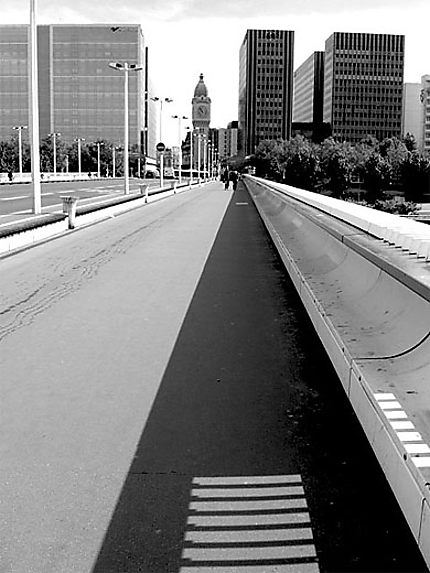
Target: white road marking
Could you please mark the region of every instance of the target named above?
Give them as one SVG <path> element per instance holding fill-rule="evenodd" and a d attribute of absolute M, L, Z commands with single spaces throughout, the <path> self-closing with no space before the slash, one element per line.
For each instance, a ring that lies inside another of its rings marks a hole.
<path fill-rule="evenodd" d="M 415 427 L 411 421 L 407 419 L 407 414 L 402 410 L 396 408 L 402 408 L 393 393 L 375 393 L 374 396 L 386 417 L 395 420 L 390 422 L 405 450 L 410 456 L 412 461 L 417 468 L 421 468 L 430 467 L 430 447 L 424 442 L 420 433 L 415 431 Z M 397 418 L 406 418 L 404 421 L 398 421 Z M 390 403 L 394 409 L 387 409 Z"/>
<path fill-rule="evenodd" d="M 2 201 L 4 202 L 18 200 L 30 198 L 30 195 L 26 195 L 24 196 L 20 196 L 8 197 L 0 198 L 0 201 Z"/>
<path fill-rule="evenodd" d="M 278 476 L 248 476 L 202 477 L 194 478 L 192 487 L 184 549 L 182 554 L 183 564 L 179 573 L 319 573 L 316 553 L 305 494 L 300 475 Z M 285 560 L 294 560 L 294 563 L 285 563 Z M 203 499 L 208 501 L 194 501 Z"/>

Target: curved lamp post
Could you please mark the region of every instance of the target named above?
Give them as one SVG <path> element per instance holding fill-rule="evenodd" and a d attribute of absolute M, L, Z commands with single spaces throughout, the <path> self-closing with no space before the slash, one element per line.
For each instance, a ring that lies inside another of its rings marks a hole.
<path fill-rule="evenodd" d="M 122 63 L 116 62 L 112 62 L 108 65 L 113 69 L 124 73 L 124 159 L 123 157 L 124 165 L 124 194 L 129 194 L 129 131 L 128 124 L 129 120 L 128 115 L 128 78 L 129 72 L 135 72 L 143 70 L 143 66 L 135 64 L 130 64 L 126 62 Z"/>
<path fill-rule="evenodd" d="M 22 125 L 18 126 L 15 126 L 11 128 L 18 131 L 18 143 L 19 163 L 19 172 L 21 178 L 23 170 L 22 165 L 22 130 L 28 128 L 28 126 Z"/>

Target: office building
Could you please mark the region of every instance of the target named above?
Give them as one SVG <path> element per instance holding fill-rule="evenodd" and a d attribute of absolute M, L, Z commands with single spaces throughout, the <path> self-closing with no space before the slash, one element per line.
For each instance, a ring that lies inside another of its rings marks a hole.
<path fill-rule="evenodd" d="M 38 46 L 40 137 L 44 138 L 51 132 L 61 133 L 62 140 L 70 142 L 79 137 L 89 142 L 104 139 L 119 145 L 123 142 L 124 122 L 124 73 L 109 68 L 109 62 L 132 63 L 144 66 L 145 55 L 143 35 L 139 25 L 44 25 L 37 28 Z M 28 55 L 27 26 L 0 26 L 0 139 L 8 138 L 12 124 L 28 124 Z M 129 144 L 143 146 L 146 121 L 144 111 L 145 71 L 129 73 Z"/>
<path fill-rule="evenodd" d="M 324 52 L 314 52 L 294 73 L 293 110 L 293 122 L 308 123 L 321 123 L 323 118 L 323 93 L 324 71 Z"/>
<path fill-rule="evenodd" d="M 248 30 L 241 45 L 239 63 L 239 152 L 243 155 L 248 155 L 254 153 L 259 143 L 265 140 L 286 140 L 291 136 L 293 82 L 294 31 L 278 30 Z"/>
<path fill-rule="evenodd" d="M 220 161 L 225 161 L 232 157 L 236 156 L 238 152 L 238 121 L 233 121 L 228 124 L 227 128 L 219 128 L 219 140 L 218 145 L 219 157 Z"/>
<path fill-rule="evenodd" d="M 405 83 L 403 90 L 402 115 L 402 128 L 401 132 L 403 138 L 408 134 L 413 135 L 417 142 L 419 146 L 422 138 L 422 114 L 421 91 L 422 88 L 421 83 Z"/>
<path fill-rule="evenodd" d="M 0 141 L 7 140 L 12 136 L 12 126 L 24 125 L 28 126 L 29 91 L 28 76 L 28 30 L 26 26 L 11 25 L 7 26 L 0 26 Z"/>
<path fill-rule="evenodd" d="M 401 137 L 404 60 L 404 36 L 400 35 L 356 33 L 342 33 L 336 32 L 327 39 L 325 46 L 324 97 L 323 120 L 330 123 L 333 135 L 336 139 L 356 143 L 368 134 L 374 136 L 379 140 L 394 136 Z"/>
<path fill-rule="evenodd" d="M 421 79 L 421 90 L 420 94 L 421 110 L 421 136 L 418 144 L 419 148 L 422 152 L 430 152 L 430 75 L 424 75 Z"/>

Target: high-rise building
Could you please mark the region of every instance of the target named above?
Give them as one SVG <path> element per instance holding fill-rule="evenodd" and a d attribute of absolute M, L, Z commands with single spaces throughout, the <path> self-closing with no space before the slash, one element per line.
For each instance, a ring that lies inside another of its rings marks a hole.
<path fill-rule="evenodd" d="M 40 134 L 42 138 L 53 132 L 61 133 L 62 139 L 69 142 L 78 137 L 90 142 L 99 139 L 106 139 L 117 145 L 123 141 L 124 121 L 124 72 L 117 72 L 109 67 L 110 62 L 130 63 L 144 65 L 145 54 L 143 37 L 140 25 L 46 25 L 38 27 L 39 109 Z M 11 126 L 18 123 L 25 125 L 28 121 L 28 49 L 28 26 L 0 26 L 0 139 L 9 138 Z M 145 71 L 129 73 L 129 136 L 130 144 L 144 145 L 145 121 L 144 113 Z"/>
<path fill-rule="evenodd" d="M 264 140 L 281 140 L 289 139 L 291 132 L 292 114 L 294 35 L 294 31 L 272 30 L 247 30 L 240 50 L 239 73 L 239 129 L 240 133 L 239 150 L 241 154 L 246 155 L 254 153 L 259 143 Z"/>
<path fill-rule="evenodd" d="M 236 156 L 238 152 L 238 121 L 233 121 L 228 124 L 227 128 L 219 128 L 219 140 L 218 145 L 219 157 L 220 161 L 225 161 L 232 157 Z"/>
<path fill-rule="evenodd" d="M 430 152 L 430 75 L 424 75 L 421 79 L 421 85 L 420 100 L 422 105 L 421 114 L 421 136 L 419 142 L 419 147 L 421 151 L 426 152 Z"/>
<path fill-rule="evenodd" d="M 336 32 L 326 40 L 325 50 L 324 97 L 324 121 L 330 123 L 333 135 L 336 139 L 357 142 L 367 135 L 373 135 L 379 140 L 394 136 L 400 137 L 401 133 L 404 62 L 404 36 L 400 35 L 356 33 L 344 33 Z"/>
<path fill-rule="evenodd" d="M 293 122 L 322 123 L 323 115 L 323 94 L 324 72 L 324 52 L 319 51 L 312 54 L 294 73 L 293 110 Z"/>
<path fill-rule="evenodd" d="M 422 127 L 421 123 L 422 117 L 422 105 L 420 97 L 422 88 L 421 83 L 405 83 L 403 91 L 402 114 L 402 128 L 401 133 L 403 137 L 409 134 L 413 135 L 419 145 L 422 138 Z"/>

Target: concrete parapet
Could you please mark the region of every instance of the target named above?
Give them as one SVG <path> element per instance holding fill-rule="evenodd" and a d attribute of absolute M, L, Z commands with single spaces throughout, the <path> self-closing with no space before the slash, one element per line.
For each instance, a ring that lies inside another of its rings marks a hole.
<path fill-rule="evenodd" d="M 292 279 L 317 332 L 329 355 L 345 391 L 362 425 L 427 563 L 430 568 L 430 419 L 430 292 L 429 227 L 370 209 L 246 176 L 245 183 Z"/>

